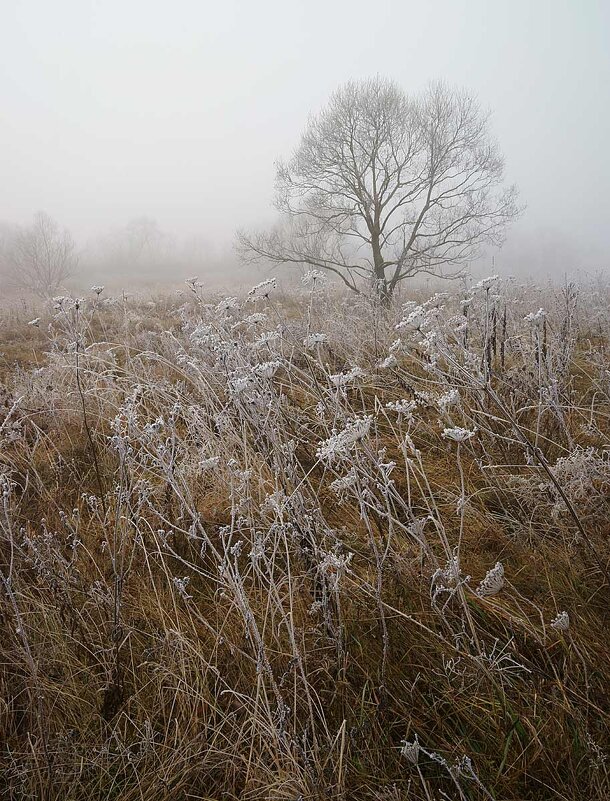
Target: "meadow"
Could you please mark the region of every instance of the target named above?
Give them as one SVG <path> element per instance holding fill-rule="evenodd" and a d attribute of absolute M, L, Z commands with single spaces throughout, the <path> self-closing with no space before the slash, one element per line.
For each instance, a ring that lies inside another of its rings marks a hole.
<path fill-rule="evenodd" d="M 608 643 L 610 556 L 610 287 L 600 279 L 544 287 L 496 277 L 455 284 L 446 292 L 408 291 L 388 309 L 369 296 L 341 293 L 312 271 L 297 292 L 283 293 L 270 278 L 238 298 L 212 295 L 193 277 L 179 294 L 145 298 L 114 296 L 96 286 L 82 298 L 60 296 L 38 310 L 13 304 L 0 310 L 0 684 L 0 798 L 49 801 L 191 799 L 221 801 L 515 799 L 607 799 L 610 794 L 610 652 Z"/>

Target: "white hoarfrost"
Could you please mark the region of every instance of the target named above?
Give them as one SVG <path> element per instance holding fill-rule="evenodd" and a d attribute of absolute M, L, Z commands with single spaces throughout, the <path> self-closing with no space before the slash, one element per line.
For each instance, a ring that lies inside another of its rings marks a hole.
<path fill-rule="evenodd" d="M 459 427 L 452 428 L 443 428 L 442 437 L 456 442 L 463 442 L 472 438 L 475 434 L 476 430 L 471 430 Z"/>
<path fill-rule="evenodd" d="M 328 463 L 346 458 L 352 451 L 356 443 L 364 438 L 369 432 L 373 418 L 370 415 L 362 418 L 358 418 L 348 423 L 343 430 L 339 431 L 334 430 L 331 436 L 327 439 L 321 442 L 316 452 L 317 458 Z"/>
<path fill-rule="evenodd" d="M 477 595 L 481 597 L 486 597 L 493 596 L 500 592 L 503 588 L 505 583 L 504 576 L 504 568 L 502 562 L 496 562 L 493 568 L 488 571 L 485 577 L 480 583 L 476 591 Z"/>

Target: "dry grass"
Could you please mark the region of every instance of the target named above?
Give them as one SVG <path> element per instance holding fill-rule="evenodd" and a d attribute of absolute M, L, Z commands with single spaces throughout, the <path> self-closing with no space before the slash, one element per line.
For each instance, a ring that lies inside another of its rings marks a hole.
<path fill-rule="evenodd" d="M 295 299 L 258 289 L 258 300 L 219 306 L 194 284 L 181 301 L 62 301 L 40 314 L 40 326 L 27 326 L 28 309 L 7 312 L 1 319 L 0 458 L 3 504 L 0 514 L 1 622 L 0 795 L 8 799 L 215 799 L 593 799 L 608 798 L 610 660 L 607 646 L 610 508 L 608 341 L 610 336 L 609 294 L 604 287 L 532 288 L 491 281 L 468 294 L 469 306 L 458 292 L 393 311 L 315 287 Z M 481 594 L 476 588 L 498 561 L 505 579 Z M 321 332 L 328 340 L 305 348 L 305 336 Z M 458 443 L 443 429 L 477 432 Z M 569 615 L 569 628 L 550 625 L 564 609 Z M 342 434 L 360 419 L 360 437 Z M 527 321 L 541 306 L 547 314 Z"/>

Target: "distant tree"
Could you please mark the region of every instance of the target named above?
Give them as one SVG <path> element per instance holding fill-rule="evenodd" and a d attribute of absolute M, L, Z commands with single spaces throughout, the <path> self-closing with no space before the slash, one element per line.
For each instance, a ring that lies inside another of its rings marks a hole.
<path fill-rule="evenodd" d="M 389 301 L 400 281 L 421 272 L 452 278 L 461 272 L 460 265 L 474 257 L 482 243 L 501 244 L 506 225 L 518 214 L 515 187 L 503 188 L 503 160 L 488 132 L 487 118 L 471 95 L 437 83 L 415 98 L 408 97 L 394 82 L 378 78 L 348 83 L 337 90 L 321 113 L 311 118 L 290 161 L 278 164 L 276 180 L 276 206 L 282 215 L 282 222 L 269 232 L 238 233 L 238 248 L 244 260 L 307 265 L 337 274 L 350 289 L 358 292 L 361 278 L 373 283 L 382 298 Z"/>
<path fill-rule="evenodd" d="M 158 223 L 155 219 L 144 216 L 130 220 L 122 232 L 123 245 L 128 260 L 132 266 L 143 264 L 148 265 L 163 258 L 167 251 L 168 237 L 160 228 Z"/>
<path fill-rule="evenodd" d="M 166 278 L 172 275 L 176 261 L 176 245 L 173 237 L 161 229 L 157 221 L 153 218 L 145 216 L 129 219 L 125 225 L 108 231 L 89 243 L 84 254 L 85 266 L 89 273 L 101 282 L 120 281 L 121 285 L 139 283 Z"/>
<path fill-rule="evenodd" d="M 4 248 L 3 259 L 9 280 L 16 287 L 27 290 L 43 298 L 48 298 L 56 292 L 64 281 L 72 275 L 78 263 L 74 241 L 68 230 L 61 230 L 57 223 L 45 212 L 38 212 L 35 216 L 32 225 L 17 228 L 13 235 L 8 237 Z"/>
<path fill-rule="evenodd" d="M 10 244 L 15 233 L 15 228 L 9 224 L 0 221 L 0 279 L 3 283 L 7 282 L 9 276 L 8 253 Z"/>

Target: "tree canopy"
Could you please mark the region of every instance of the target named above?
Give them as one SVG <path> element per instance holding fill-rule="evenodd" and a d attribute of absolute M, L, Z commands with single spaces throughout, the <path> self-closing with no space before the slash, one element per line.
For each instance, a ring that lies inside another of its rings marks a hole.
<path fill-rule="evenodd" d="M 2 258 L 10 282 L 14 285 L 44 298 L 51 297 L 74 272 L 78 263 L 75 243 L 69 231 L 61 229 L 55 220 L 43 211 L 36 213 L 32 225 L 18 228 L 12 235 L 7 236 Z"/>
<path fill-rule="evenodd" d="M 517 215 L 516 189 L 503 185 L 504 161 L 489 131 L 488 118 L 471 94 L 439 84 L 430 85 L 422 94 L 411 97 L 392 81 L 379 78 L 349 83 L 337 89 L 321 112 L 311 117 L 291 159 L 277 164 L 275 204 L 282 218 L 270 232 L 238 233 L 238 246 L 244 260 L 307 265 L 334 273 L 349 287 L 358 292 L 364 279 L 373 283 L 382 297 L 390 298 L 399 282 L 422 271 L 445 277 L 458 275 L 462 264 L 475 257 L 482 243 L 501 244 L 507 224 Z"/>

